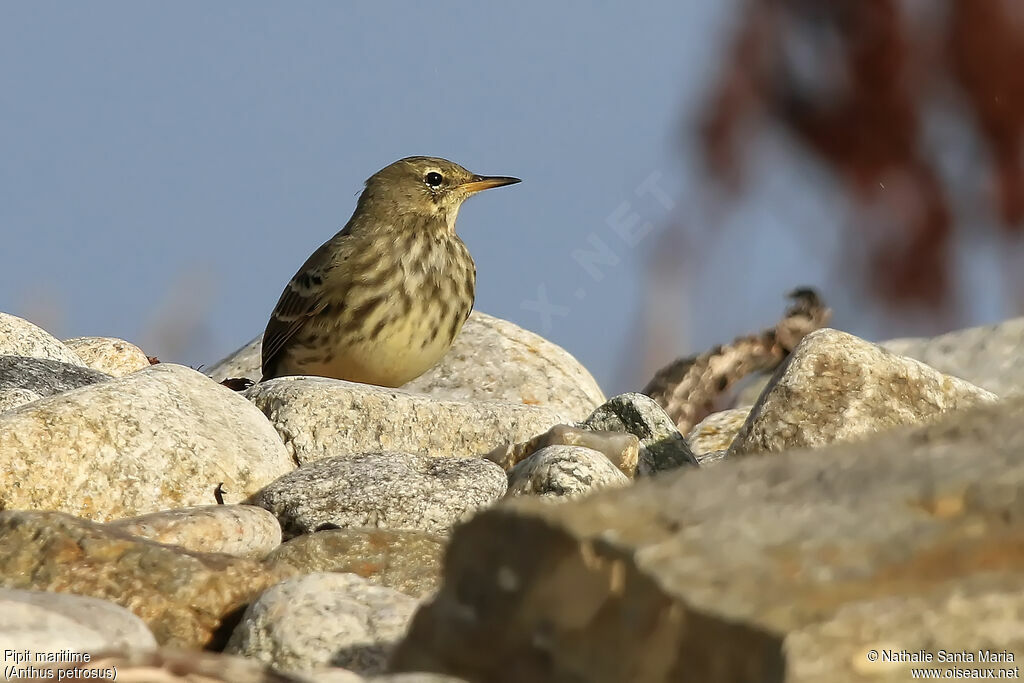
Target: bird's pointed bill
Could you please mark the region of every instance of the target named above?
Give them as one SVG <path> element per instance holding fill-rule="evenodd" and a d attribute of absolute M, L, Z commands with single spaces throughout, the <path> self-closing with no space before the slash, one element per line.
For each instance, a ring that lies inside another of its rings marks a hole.
<path fill-rule="evenodd" d="M 471 194 L 488 189 L 514 184 L 521 182 L 519 178 L 503 176 L 485 176 L 475 175 L 471 180 L 461 185 L 461 188 L 465 190 L 468 194 Z"/>

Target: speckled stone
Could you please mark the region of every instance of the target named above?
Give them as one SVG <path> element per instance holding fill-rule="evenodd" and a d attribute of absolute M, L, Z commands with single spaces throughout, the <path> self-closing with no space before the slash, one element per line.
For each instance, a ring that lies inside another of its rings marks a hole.
<path fill-rule="evenodd" d="M 65 340 L 64 344 L 78 355 L 87 366 L 115 377 L 120 377 L 150 366 L 150 361 L 143 350 L 131 343 L 121 339 L 108 337 L 78 337 Z"/>
<path fill-rule="evenodd" d="M 512 468 L 508 474 L 509 481 L 508 496 L 534 495 L 552 499 L 570 499 L 582 497 L 601 489 L 627 486 L 631 480 L 611 463 L 605 455 L 595 450 L 579 446 L 553 445 L 540 449 Z"/>
<path fill-rule="evenodd" d="M 622 681 L 791 681 L 798 683 L 908 680 L 907 668 L 871 666 L 866 656 L 871 648 L 1024 652 L 1024 515 L 1020 514 L 1024 488 L 1024 398 L 945 414 L 936 422 L 893 430 L 866 440 L 734 461 L 725 466 L 671 473 L 555 506 L 527 497 L 504 502 L 455 529 L 446 557 L 444 586 L 434 600 L 419 611 L 392 661 L 395 670 L 436 671 L 478 681 L 551 683 L 568 680 L 607 683 Z"/>
<path fill-rule="evenodd" d="M 318 377 L 284 377 L 260 383 L 249 389 L 245 394 L 270 420 L 296 462 L 303 464 L 328 457 L 371 452 L 394 451 L 446 457 L 482 456 L 503 443 L 524 441 L 566 420 L 564 415 L 547 408 L 496 402 L 467 402 L 443 400 L 374 386 Z"/>
<path fill-rule="evenodd" d="M 29 389 L 11 388 L 13 389 L 0 390 L 0 414 L 17 407 L 34 401 L 43 397 L 39 394 Z"/>
<path fill-rule="evenodd" d="M 287 538 L 317 530 L 324 526 L 341 528 L 368 527 L 415 529 L 430 532 L 446 532 L 452 525 L 500 499 L 507 487 L 506 473 L 498 466 L 488 460 L 469 458 L 436 458 L 397 452 L 383 452 L 336 457 L 307 464 L 273 482 L 254 495 L 249 502 L 267 509 L 276 515 Z"/>
<path fill-rule="evenodd" d="M 637 475 L 647 476 L 684 466 L 697 466 L 697 461 L 685 440 L 673 421 L 657 403 L 649 397 L 638 393 L 628 393 L 614 397 L 595 410 L 580 426 L 589 429 L 630 433 L 640 440 L 640 448 Z"/>
<path fill-rule="evenodd" d="M 505 444 L 490 452 L 486 457 L 507 471 L 536 451 L 549 446 L 579 446 L 600 452 L 625 475 L 631 479 L 635 476 L 639 457 L 639 441 L 636 436 L 624 432 L 595 430 L 567 425 L 556 425 L 546 432 L 520 444 Z"/>
<path fill-rule="evenodd" d="M 354 574 L 316 573 L 287 580 L 269 589 L 247 608 L 241 622 L 234 631 L 225 650 L 228 654 L 237 654 L 266 663 L 278 670 L 301 673 L 328 666 L 341 666 L 361 674 L 379 674 L 385 671 L 389 654 L 396 641 L 402 637 L 417 605 L 416 600 L 392 589 L 376 585 Z"/>
<path fill-rule="evenodd" d="M 1024 394 L 1024 316 L 995 324 L 958 330 L 931 338 L 904 338 L 881 342 L 880 346 L 894 353 L 916 359 L 944 373 L 961 378 L 1001 396 L 1007 396 Z"/>
<path fill-rule="evenodd" d="M 23 318 L 0 312 L 0 356 L 23 356 L 53 360 L 74 365 L 84 366 L 82 360 L 70 349 L 44 330 Z"/>
<path fill-rule="evenodd" d="M 280 525 L 273 514 L 260 507 L 245 505 L 225 505 L 198 506 L 162 511 L 136 517 L 116 520 L 109 523 L 110 527 L 160 543 L 175 545 L 197 552 L 212 552 L 261 559 L 281 544 L 282 536 Z"/>
<path fill-rule="evenodd" d="M 223 482 L 226 502 L 237 502 L 295 467 L 278 435 L 262 414 L 242 397 L 187 367 L 164 363 L 130 375 L 44 398 L 0 415 L 0 509 L 60 510 L 101 522 L 168 509 L 216 502 L 215 489 Z"/>
<path fill-rule="evenodd" d="M 917 361 L 890 353 L 873 344 L 846 333 L 826 328 L 810 334 L 801 342 L 776 373 L 731 445 L 728 458 L 751 453 L 778 452 L 793 448 L 823 446 L 834 442 L 860 439 L 896 426 L 922 423 L 940 416 L 945 412 L 997 401 L 996 395 L 960 379 L 945 375 Z"/>

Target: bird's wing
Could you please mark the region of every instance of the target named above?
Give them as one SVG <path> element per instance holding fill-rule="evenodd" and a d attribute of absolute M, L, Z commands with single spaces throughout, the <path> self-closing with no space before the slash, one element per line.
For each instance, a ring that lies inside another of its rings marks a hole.
<path fill-rule="evenodd" d="M 274 370 L 289 342 L 308 322 L 324 310 L 331 302 L 331 296 L 336 297 L 339 283 L 337 273 L 333 274 L 329 290 L 327 285 L 328 273 L 332 265 L 329 258 L 333 247 L 333 239 L 316 251 L 289 282 L 274 309 L 263 336 L 262 347 L 262 365 L 264 377 L 269 379 L 274 376 Z"/>

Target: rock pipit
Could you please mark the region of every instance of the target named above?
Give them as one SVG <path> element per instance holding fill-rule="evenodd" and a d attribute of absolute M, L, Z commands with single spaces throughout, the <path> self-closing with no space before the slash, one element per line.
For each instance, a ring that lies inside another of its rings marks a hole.
<path fill-rule="evenodd" d="M 440 158 L 408 157 L 385 167 L 367 180 L 353 215 L 342 230 L 313 253 L 288 284 L 272 314 L 263 337 L 262 360 L 263 380 L 286 375 L 317 375 L 396 388 L 426 372 L 448 351 L 474 304 L 476 268 L 465 245 L 454 231 L 461 202 L 478 191 L 519 182 L 519 178 L 477 175 L 452 162 Z"/>

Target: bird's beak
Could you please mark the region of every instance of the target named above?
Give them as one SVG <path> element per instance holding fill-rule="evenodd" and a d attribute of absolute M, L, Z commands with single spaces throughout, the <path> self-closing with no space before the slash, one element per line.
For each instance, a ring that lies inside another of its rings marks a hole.
<path fill-rule="evenodd" d="M 470 180 L 462 184 L 461 188 L 469 195 L 476 193 L 483 190 L 514 184 L 521 182 L 520 178 L 501 176 L 488 176 L 474 175 Z"/>

